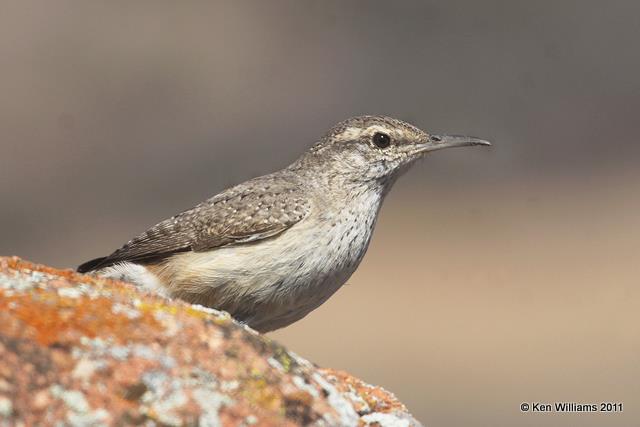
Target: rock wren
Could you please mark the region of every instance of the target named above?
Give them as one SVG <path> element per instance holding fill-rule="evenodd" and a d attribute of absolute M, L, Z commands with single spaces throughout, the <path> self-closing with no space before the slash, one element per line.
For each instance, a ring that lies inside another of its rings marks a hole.
<path fill-rule="evenodd" d="M 226 190 L 194 207 L 157 224 L 108 256 L 87 262 L 78 268 L 79 273 L 92 271 L 105 276 L 125 280 L 167 296 L 227 311 L 235 318 L 261 332 L 282 328 L 300 319 L 319 306 L 343 285 L 355 270 L 366 252 L 383 199 L 399 176 L 426 153 L 444 148 L 491 144 L 485 140 L 463 136 L 431 135 L 403 121 L 382 116 L 362 116 L 349 119 L 338 124 L 291 165 L 279 171 L 247 181 Z"/>

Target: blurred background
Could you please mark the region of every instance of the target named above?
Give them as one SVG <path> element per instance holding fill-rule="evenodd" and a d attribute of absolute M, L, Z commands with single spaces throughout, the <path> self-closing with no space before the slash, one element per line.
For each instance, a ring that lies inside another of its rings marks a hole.
<path fill-rule="evenodd" d="M 108 254 L 137 233 L 231 185 L 286 166 L 336 122 L 358 114 L 385 114 L 404 119 L 435 133 L 471 134 L 495 141 L 492 149 L 461 149 L 435 153 L 401 179 L 386 201 L 368 255 L 347 286 L 304 320 L 271 336 L 321 366 L 343 369 L 392 391 L 428 426 L 628 426 L 640 423 L 640 78 L 640 3 L 635 1 L 394 1 L 351 1 L 107 2 L 3 0 L 0 10 L 0 253 L 69 268 L 90 258 Z M 520 413 L 520 402 L 624 402 L 623 414 L 560 414 Z"/>

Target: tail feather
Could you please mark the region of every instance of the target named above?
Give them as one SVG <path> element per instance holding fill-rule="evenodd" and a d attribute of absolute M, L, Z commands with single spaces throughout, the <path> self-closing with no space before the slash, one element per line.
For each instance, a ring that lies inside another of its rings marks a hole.
<path fill-rule="evenodd" d="M 101 257 L 86 262 L 80 265 L 76 270 L 80 273 L 86 273 L 97 269 L 103 266 L 104 262 L 105 261 L 107 257 Z"/>

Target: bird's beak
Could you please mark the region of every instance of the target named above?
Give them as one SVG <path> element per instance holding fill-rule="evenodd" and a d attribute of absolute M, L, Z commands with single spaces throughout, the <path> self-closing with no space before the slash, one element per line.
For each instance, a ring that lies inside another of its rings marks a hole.
<path fill-rule="evenodd" d="M 491 146 L 491 142 L 474 137 L 454 135 L 431 135 L 428 141 L 420 144 L 416 144 L 416 154 L 422 154 L 428 152 L 447 148 L 471 146 L 482 145 L 487 146 Z"/>

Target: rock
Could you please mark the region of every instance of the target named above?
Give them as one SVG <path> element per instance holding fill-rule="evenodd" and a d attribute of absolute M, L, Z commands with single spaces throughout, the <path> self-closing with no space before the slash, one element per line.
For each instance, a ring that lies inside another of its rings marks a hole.
<path fill-rule="evenodd" d="M 57 424 L 79 426 L 107 425 L 290 426 L 304 425 L 349 426 L 420 426 L 392 394 L 378 387 L 368 385 L 344 372 L 319 368 L 273 341 L 236 322 L 226 313 L 142 293 L 130 284 L 78 274 L 70 270 L 59 270 L 13 258 L 0 258 L 0 425 L 50 425 Z"/>

